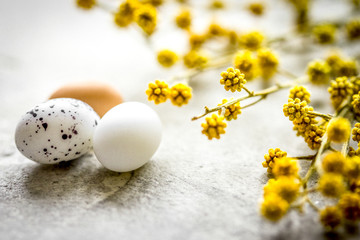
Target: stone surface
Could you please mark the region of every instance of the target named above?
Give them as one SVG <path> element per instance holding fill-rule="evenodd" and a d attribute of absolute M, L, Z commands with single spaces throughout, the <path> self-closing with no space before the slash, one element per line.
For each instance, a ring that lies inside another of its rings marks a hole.
<path fill-rule="evenodd" d="M 76 9 L 72 1 L 33 1 L 17 0 L 0 3 L 0 113 L 0 239 L 224 239 L 320 239 L 344 237 L 358 239 L 357 235 L 325 235 L 312 209 L 308 208 L 303 216 L 293 211 L 278 224 L 272 224 L 259 217 L 258 207 L 262 196 L 262 188 L 269 178 L 260 164 L 268 148 L 279 147 L 287 151 L 290 156 L 310 153 L 302 139 L 296 137 L 290 122 L 282 115 L 282 104 L 287 101 L 287 90 L 268 97 L 265 101 L 254 107 L 244 110 L 240 118 L 228 125 L 227 134 L 219 141 L 209 141 L 201 133 L 200 120 L 191 123 L 190 118 L 201 113 L 205 105 L 214 107 L 223 97 L 236 96 L 225 92 L 218 82 L 219 70 L 203 74 L 192 81 L 194 96 L 189 105 L 179 108 L 168 103 L 157 106 L 146 101 L 145 90 L 149 81 L 159 78 L 165 79 L 182 71 L 178 69 L 168 71 L 161 69 L 154 60 L 154 52 L 164 47 L 182 51 L 184 42 L 182 32 L 176 31 L 171 34 L 159 33 L 150 49 L 136 29 L 120 30 L 113 25 L 110 14 L 100 10 L 85 12 Z M 105 170 L 97 161 L 92 153 L 70 163 L 53 166 L 43 166 L 24 158 L 15 148 L 13 135 L 16 123 L 22 114 L 32 106 L 44 101 L 56 89 L 67 82 L 95 80 L 111 84 L 122 93 L 126 101 L 142 101 L 157 111 L 164 125 L 163 139 L 159 150 L 149 163 L 134 172 L 120 174 Z M 234 9 L 227 17 L 240 29 L 260 28 L 270 35 L 283 34 L 291 28 L 290 11 L 284 1 L 272 1 L 269 5 L 270 12 L 264 19 L 256 20 L 245 13 L 237 15 Z M 303 74 L 306 62 L 315 57 L 323 57 L 326 49 L 317 48 L 290 55 L 287 51 L 280 52 L 283 67 L 299 75 Z M 334 18 L 344 16 L 348 10 L 342 2 L 329 1 L 315 1 L 316 11 L 322 11 L 322 16 Z M 326 112 L 332 110 L 324 105 L 322 100 L 327 94 L 326 90 L 313 88 L 313 102 L 316 108 Z M 260 82 L 252 82 L 247 85 L 252 89 L 262 88 Z M 174 13 L 174 8 L 170 7 L 169 11 L 163 11 L 163 18 Z M 356 44 L 346 47 L 350 54 L 356 48 Z M 161 27 L 172 29 L 172 24 L 163 22 Z M 240 10 L 242 1 L 233 1 Z M 203 21 L 212 18 L 209 14 L 202 17 Z"/>

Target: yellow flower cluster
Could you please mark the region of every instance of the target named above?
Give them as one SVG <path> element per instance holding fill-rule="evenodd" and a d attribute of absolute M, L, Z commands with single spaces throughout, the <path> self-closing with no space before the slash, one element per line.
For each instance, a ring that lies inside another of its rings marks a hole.
<path fill-rule="evenodd" d="M 241 73 L 239 69 L 229 68 L 228 67 L 227 71 L 223 71 L 221 74 L 220 84 L 224 85 L 225 90 L 228 91 L 234 92 L 236 91 L 240 92 L 243 88 L 246 83 L 245 76 L 243 73 Z"/>
<path fill-rule="evenodd" d="M 265 5 L 264 7 L 263 3 L 259 2 L 253 2 L 249 4 L 248 8 L 252 14 L 257 15 L 255 16 L 259 16 L 263 15 L 265 9 Z"/>
<path fill-rule="evenodd" d="M 76 0 L 76 2 L 77 6 L 85 10 L 89 10 L 93 8 L 96 4 L 96 0 Z"/>
<path fill-rule="evenodd" d="M 356 18 L 358 19 L 353 19 L 346 24 L 346 29 L 348 38 L 351 40 L 359 39 L 360 37 L 360 18 Z"/>
<path fill-rule="evenodd" d="M 332 230 L 339 226 L 342 222 L 343 217 L 342 214 L 341 210 L 336 206 L 328 206 L 320 211 L 320 220 L 321 222 L 327 229 Z"/>
<path fill-rule="evenodd" d="M 358 94 L 354 94 L 352 97 L 352 101 L 351 103 L 353 110 L 355 114 L 360 115 L 360 91 Z"/>
<path fill-rule="evenodd" d="M 330 82 L 330 88 L 329 86 L 328 91 L 330 94 L 331 100 L 333 105 L 335 109 L 337 109 L 345 99 L 349 96 L 353 94 L 353 84 L 349 81 L 347 77 L 339 77 Z"/>
<path fill-rule="evenodd" d="M 300 190 L 301 185 L 298 179 L 298 174 L 299 168 L 296 161 L 293 160 L 284 156 L 277 159 L 273 164 L 273 173 L 276 179 L 270 179 L 267 184 L 264 188 L 264 200 L 261 205 L 260 209 L 263 216 L 269 220 L 273 221 L 277 221 L 281 219 L 287 212 L 289 208 L 291 203 L 296 200 Z"/>
<path fill-rule="evenodd" d="M 220 135 L 223 134 L 225 134 L 225 129 L 227 125 L 224 121 L 224 117 L 220 116 L 216 114 L 212 114 L 210 117 L 206 117 L 205 121 L 207 121 L 201 125 L 203 128 L 202 133 L 206 135 L 210 141 L 211 140 L 214 139 L 212 138 L 220 139 Z"/>
<path fill-rule="evenodd" d="M 173 104 L 177 106 L 181 106 L 188 103 L 192 96 L 192 90 L 188 85 L 181 83 L 176 84 L 170 88 L 169 87 L 167 83 L 163 81 L 156 80 L 153 84 L 153 82 L 149 83 L 149 88 L 145 91 L 148 96 L 148 100 L 150 101 L 154 101 L 156 105 L 165 102 L 169 99 L 170 99 Z"/>
<path fill-rule="evenodd" d="M 290 118 L 288 119 L 294 123 L 294 125 L 309 124 L 311 123 L 311 118 L 308 114 L 308 113 L 313 111 L 313 108 L 308 106 L 307 102 L 306 101 L 302 101 L 301 102 L 299 98 L 293 99 L 289 98 L 287 104 L 284 104 L 283 109 L 284 115 Z"/>
<path fill-rule="evenodd" d="M 345 118 L 339 117 L 337 118 L 333 118 L 328 124 L 327 128 L 327 132 L 328 140 L 337 143 L 341 143 L 346 141 L 349 139 L 351 132 L 351 126 L 349 120 Z"/>
<path fill-rule="evenodd" d="M 357 142 L 359 143 L 360 141 L 360 123 L 356 123 L 353 129 L 352 130 L 352 139 Z"/>
<path fill-rule="evenodd" d="M 225 6 L 224 2 L 221 0 L 213 0 L 210 5 L 210 8 L 213 9 L 223 9 Z"/>
<path fill-rule="evenodd" d="M 168 68 L 171 67 L 177 62 L 178 58 L 177 54 L 174 52 L 170 50 L 166 49 L 159 51 L 157 55 L 157 59 L 160 64 L 164 67 Z"/>
<path fill-rule="evenodd" d="M 224 114 L 224 117 L 227 121 L 236 120 L 238 115 L 241 114 L 241 110 L 240 103 L 238 102 L 226 107 L 223 116 Z M 222 103 L 218 104 L 218 106 L 225 104 L 233 99 L 228 100 L 223 98 Z M 219 110 L 218 112 L 219 116 L 221 114 L 221 110 Z"/>
<path fill-rule="evenodd" d="M 240 46 L 250 50 L 254 51 L 260 48 L 261 47 L 265 37 L 260 32 L 256 31 L 252 32 L 250 32 L 241 36 L 240 37 L 240 41 L 239 39 Z"/>
<path fill-rule="evenodd" d="M 192 19 L 191 12 L 189 10 L 185 9 L 184 9 L 176 16 L 175 21 L 177 26 L 181 29 L 189 30 L 191 25 Z"/>
<path fill-rule="evenodd" d="M 117 26 L 122 27 L 126 27 L 134 21 L 134 14 L 137 8 L 138 9 L 140 7 L 140 3 L 136 0 L 126 0 L 125 2 L 121 3 L 119 7 L 117 12 L 114 15 L 114 21 Z"/>
<path fill-rule="evenodd" d="M 186 67 L 191 69 L 194 68 L 200 69 L 204 68 L 207 63 L 208 60 L 207 57 L 201 54 L 198 51 L 192 50 L 184 56 L 183 60 Z"/>
<path fill-rule="evenodd" d="M 206 39 L 206 35 L 192 33 L 189 37 L 189 43 L 192 50 L 196 50 L 198 49 L 205 43 Z"/>
<path fill-rule="evenodd" d="M 140 28 L 148 35 L 151 35 L 155 30 L 157 22 L 157 12 L 155 7 L 149 4 L 144 4 L 146 5 L 140 5 L 140 6 L 135 12 L 135 21 Z"/>
<path fill-rule="evenodd" d="M 313 84 L 318 84 L 316 85 L 322 84 L 326 84 L 329 82 L 330 78 L 330 73 L 331 69 L 329 65 L 324 61 L 320 60 L 315 60 L 309 63 L 307 72 L 309 79 Z"/>
<path fill-rule="evenodd" d="M 208 28 L 208 30 L 206 36 L 207 39 L 210 39 L 214 37 L 218 37 L 223 36 L 227 34 L 227 30 L 225 29 L 220 25 L 216 23 L 211 23 Z"/>
<path fill-rule="evenodd" d="M 330 44 L 334 42 L 335 38 L 336 28 L 334 25 L 330 24 L 322 24 L 315 27 L 314 26 L 313 32 L 315 39 L 318 43 L 323 44 Z"/>
<path fill-rule="evenodd" d="M 332 52 L 325 60 L 329 67 L 330 66 L 331 71 L 330 71 L 332 76 L 335 77 L 353 77 L 357 75 L 358 73 L 358 67 L 356 61 L 354 60 L 343 58 L 339 53 L 335 52 Z"/>
<path fill-rule="evenodd" d="M 248 50 L 241 50 L 243 51 L 239 51 L 235 56 L 234 60 L 234 64 L 235 68 L 239 69 L 242 73 L 244 73 L 247 80 L 251 80 L 255 78 L 257 76 L 258 72 L 257 60 L 256 58 L 252 56 L 252 52 Z"/>
<path fill-rule="evenodd" d="M 322 163 L 322 169 L 327 173 L 331 173 L 342 174 L 344 169 L 346 159 L 341 153 L 336 151 L 328 154 L 323 158 Z"/>
<path fill-rule="evenodd" d="M 262 162 L 262 166 L 265 168 L 267 168 L 267 172 L 270 173 L 272 173 L 272 170 L 276 161 L 281 158 L 283 158 L 287 156 L 287 154 L 286 152 L 279 149 L 280 148 L 276 148 L 274 149 L 270 149 L 268 150 L 268 154 L 265 154 L 264 157 L 265 161 Z"/>
<path fill-rule="evenodd" d="M 338 197 L 343 193 L 344 193 L 346 189 L 343 177 L 339 174 L 333 173 L 326 173 L 321 176 L 319 181 L 318 184 L 318 189 L 324 196 L 329 197 Z"/>
<path fill-rule="evenodd" d="M 298 98 L 300 101 L 304 101 L 308 103 L 309 105 L 310 101 L 310 93 L 306 88 L 306 87 L 297 85 L 290 89 L 289 99 L 294 99 Z"/>
<path fill-rule="evenodd" d="M 268 79 L 272 77 L 276 72 L 279 64 L 278 57 L 269 49 L 261 49 L 257 51 L 257 59 L 259 68 L 259 72 L 261 76 L 265 79 Z"/>
<path fill-rule="evenodd" d="M 325 130 L 323 126 L 319 126 L 315 124 L 310 124 L 306 129 L 304 135 L 304 139 L 305 141 L 308 145 L 310 149 L 314 150 L 319 148 L 321 144 L 323 135 L 325 134 Z"/>

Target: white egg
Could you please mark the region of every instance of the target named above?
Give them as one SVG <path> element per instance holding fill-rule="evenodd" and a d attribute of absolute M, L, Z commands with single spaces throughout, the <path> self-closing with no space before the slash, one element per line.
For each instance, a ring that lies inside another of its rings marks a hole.
<path fill-rule="evenodd" d="M 19 122 L 16 129 L 15 138 L 16 145 L 19 151 L 26 157 L 37 162 L 47 164 L 54 164 L 63 161 L 67 161 L 75 159 L 88 152 L 92 147 L 92 139 L 95 128 L 99 122 L 99 117 L 89 105 L 81 101 L 69 98 L 60 98 L 47 101 L 36 106 L 25 114 Z"/>
<path fill-rule="evenodd" d="M 160 145 L 162 133 L 162 127 L 161 122 L 156 112 L 145 104 L 137 102 L 127 102 L 116 106 L 107 112 L 100 121 L 94 133 L 94 151 L 97 158 L 107 169 L 118 172 L 126 172 L 134 170 L 142 166 L 150 160 Z"/>

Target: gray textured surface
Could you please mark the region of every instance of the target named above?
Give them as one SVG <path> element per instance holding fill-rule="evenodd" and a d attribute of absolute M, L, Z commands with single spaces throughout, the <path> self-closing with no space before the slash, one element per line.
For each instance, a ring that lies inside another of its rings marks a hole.
<path fill-rule="evenodd" d="M 26 159 L 18 153 L 14 145 L 13 135 L 16 122 L 25 111 L 37 103 L 44 101 L 54 89 L 68 82 L 83 80 L 99 80 L 113 85 L 122 92 L 126 100 L 147 102 L 144 92 L 148 81 L 173 75 L 180 70 L 168 71 L 160 69 L 154 61 L 154 50 L 150 50 L 136 30 L 119 31 L 111 23 L 111 18 L 101 11 L 86 13 L 77 10 L 70 1 L 21 1 L 17 0 L 0 3 L 0 160 L 0 239 L 226 239 L 320 239 L 325 237 L 315 215 L 309 208 L 302 217 L 293 211 L 277 225 L 266 222 L 258 215 L 258 206 L 267 177 L 261 163 L 268 148 L 279 147 L 287 151 L 291 156 L 309 153 L 303 140 L 295 137 L 291 129 L 291 124 L 282 114 L 282 105 L 287 99 L 286 91 L 275 94 L 257 106 L 244 110 L 240 119 L 229 124 L 226 135 L 219 141 L 208 141 L 201 133 L 200 121 L 190 122 L 191 117 L 200 113 L 204 105 L 212 106 L 225 96 L 229 96 L 218 84 L 218 71 L 203 74 L 193 82 L 194 96 L 189 105 L 181 108 L 174 107 L 168 103 L 158 106 L 149 103 L 159 114 L 164 124 L 162 145 L 149 163 L 135 172 L 119 174 L 105 170 L 91 154 L 65 165 L 43 166 Z M 270 7 L 272 13 L 262 20 L 254 20 L 248 15 L 240 16 L 239 28 L 261 28 L 269 34 L 286 31 L 290 27 L 289 13 L 280 0 Z M 295 57 L 282 53 L 282 66 L 301 74 L 305 63 L 313 57 L 323 57 L 323 49 Z M 166 33 L 159 34 L 153 48 L 170 47 L 182 50 L 181 32 L 173 32 L 169 38 Z M 321 7 L 331 1 L 315 1 L 327 16 L 342 15 L 347 9 L 334 4 L 325 9 Z M 315 103 L 325 96 L 327 91 L 313 89 Z M 249 88 L 257 89 L 261 86 L 255 82 L 249 84 Z"/>

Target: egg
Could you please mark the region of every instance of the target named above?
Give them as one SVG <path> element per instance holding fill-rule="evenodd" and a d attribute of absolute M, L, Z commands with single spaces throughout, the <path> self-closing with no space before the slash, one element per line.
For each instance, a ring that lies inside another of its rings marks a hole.
<path fill-rule="evenodd" d="M 98 82 L 84 82 L 82 83 L 76 83 L 65 85 L 61 87 L 51 94 L 50 99 L 59 98 L 72 98 L 80 100 L 90 105 L 98 114 L 101 117 L 109 110 L 113 107 L 123 102 L 122 95 L 121 97 L 120 93 L 110 86 L 106 84 Z"/>
<path fill-rule="evenodd" d="M 97 158 L 102 164 L 107 169 L 118 172 L 126 172 L 134 170 L 142 166 L 150 160 L 160 145 L 162 134 L 162 125 L 160 119 L 155 111 L 143 103 L 135 102 L 126 102 L 115 107 L 108 111 L 99 122 L 94 134 L 94 152 Z"/>
<path fill-rule="evenodd" d="M 58 98 L 42 103 L 29 110 L 21 119 L 17 125 L 15 135 L 15 140 L 18 150 L 26 157 L 39 163 L 48 164 L 54 164 L 59 162 L 72 160 L 78 158 L 88 152 L 92 147 L 92 139 L 94 131 L 100 119 L 99 117 L 90 106 L 83 102 L 75 99 L 67 98 Z"/>

